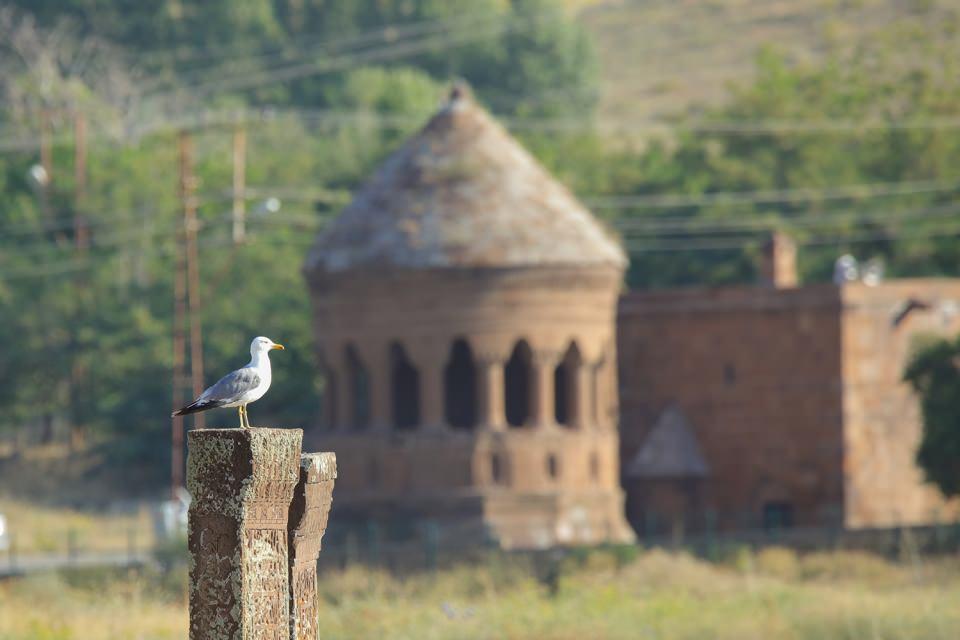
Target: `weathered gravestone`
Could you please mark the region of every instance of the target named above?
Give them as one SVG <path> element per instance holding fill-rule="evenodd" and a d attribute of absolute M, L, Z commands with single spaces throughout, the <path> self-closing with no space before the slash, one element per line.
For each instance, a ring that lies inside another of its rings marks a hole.
<path fill-rule="evenodd" d="M 288 549 L 288 517 L 294 490 L 300 475 L 302 430 L 252 428 L 193 430 L 188 435 L 189 448 L 187 484 L 192 500 L 189 512 L 190 588 L 190 640 L 290 640 Z"/>
<path fill-rule="evenodd" d="M 336 473 L 336 458 L 334 453 L 324 453 L 302 454 L 299 481 L 295 489 L 289 513 L 289 542 L 290 630 L 290 640 L 318 640 L 317 579 L 317 562 L 332 500 L 332 494 Z"/>

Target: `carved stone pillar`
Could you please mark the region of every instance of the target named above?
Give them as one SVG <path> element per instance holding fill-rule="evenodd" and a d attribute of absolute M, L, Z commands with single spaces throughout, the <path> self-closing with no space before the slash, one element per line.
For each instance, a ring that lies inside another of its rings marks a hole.
<path fill-rule="evenodd" d="M 318 360 L 324 379 L 322 407 L 321 427 L 328 430 L 337 429 L 340 425 L 343 408 L 340 403 L 340 388 L 343 379 L 326 352 L 322 348 L 319 352 Z"/>
<path fill-rule="evenodd" d="M 444 366 L 442 361 L 428 360 L 421 370 L 420 375 L 421 384 L 423 427 L 429 431 L 444 431 L 447 427 L 444 412 Z"/>
<path fill-rule="evenodd" d="M 506 358 L 500 354 L 486 353 L 477 354 L 476 362 L 478 377 L 477 381 L 478 387 L 477 393 L 478 405 L 478 424 L 481 428 L 496 431 L 502 431 L 506 429 L 506 422 L 504 388 L 504 365 Z"/>
<path fill-rule="evenodd" d="M 591 398 L 594 375 L 592 366 L 585 362 L 577 362 L 570 376 L 572 386 L 570 399 L 571 403 L 570 424 L 577 429 L 585 429 L 590 422 Z"/>
<path fill-rule="evenodd" d="M 253 640 L 263 638 L 287 640 L 289 636 L 287 521 L 294 487 L 298 481 L 302 435 L 301 429 L 196 429 L 188 433 L 187 487 L 191 495 L 188 546 L 192 558 L 189 589 L 190 613 L 189 640 Z"/>
<path fill-rule="evenodd" d="M 370 393 L 370 426 L 373 430 L 386 431 L 391 428 L 391 364 L 388 345 L 377 342 L 371 342 L 361 347 L 360 352 L 367 370 Z"/>
<path fill-rule="evenodd" d="M 440 339 L 428 342 L 413 342 L 407 345 L 410 356 L 413 360 L 419 372 L 420 388 L 421 427 L 427 431 L 442 431 L 446 429 L 444 406 L 444 373 L 448 351 L 446 343 Z"/>
<path fill-rule="evenodd" d="M 354 382 L 351 378 L 350 367 L 347 363 L 345 355 L 341 349 L 340 358 L 331 358 L 331 367 L 334 373 L 336 384 L 334 391 L 336 395 L 336 423 L 334 427 L 340 431 L 348 431 L 358 427 L 354 422 L 354 405 L 352 391 Z"/>
<path fill-rule="evenodd" d="M 302 454 L 298 483 L 295 488 L 289 514 L 288 536 L 289 542 L 289 572 L 290 640 L 318 640 L 317 561 L 321 547 L 321 540 L 327 525 L 336 473 L 336 457 L 333 452 Z"/>
<path fill-rule="evenodd" d="M 592 365 L 592 384 L 593 396 L 591 404 L 591 411 L 593 423 L 598 427 L 604 425 L 605 400 L 605 386 L 603 379 L 606 374 L 605 369 L 606 364 L 603 359 Z"/>
<path fill-rule="evenodd" d="M 530 424 L 536 427 L 544 427 L 555 424 L 554 405 L 555 400 L 554 375 L 555 369 L 560 359 L 560 354 L 553 350 L 537 350 L 533 352 L 530 391 Z"/>
<path fill-rule="evenodd" d="M 605 412 L 603 417 L 602 426 L 609 429 L 616 429 L 617 427 L 619 412 L 619 379 L 617 361 L 617 355 L 615 343 L 610 343 L 607 348 L 607 353 L 606 357 L 607 365 L 604 394 L 604 403 Z"/>

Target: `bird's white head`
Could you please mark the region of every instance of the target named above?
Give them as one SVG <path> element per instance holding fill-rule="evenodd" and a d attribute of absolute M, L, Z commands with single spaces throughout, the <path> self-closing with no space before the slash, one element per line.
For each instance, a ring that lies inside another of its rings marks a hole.
<path fill-rule="evenodd" d="M 251 355 L 255 358 L 259 355 L 267 353 L 268 351 L 276 349 L 283 350 L 284 346 L 281 344 L 276 343 L 266 337 L 260 336 L 253 339 L 250 348 Z"/>

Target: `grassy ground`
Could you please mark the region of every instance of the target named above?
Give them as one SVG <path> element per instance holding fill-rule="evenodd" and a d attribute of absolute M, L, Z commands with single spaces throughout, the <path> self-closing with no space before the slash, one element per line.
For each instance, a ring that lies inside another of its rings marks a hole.
<path fill-rule="evenodd" d="M 812 554 L 800 557 L 788 550 L 772 549 L 756 554 L 742 552 L 717 565 L 653 550 L 623 564 L 606 553 L 596 553 L 562 564 L 556 581 L 547 581 L 529 561 L 493 556 L 485 565 L 456 567 L 403 579 L 360 568 L 321 577 L 321 626 L 325 638 L 458 639 L 480 638 L 549 639 L 615 638 L 812 640 L 869 638 L 923 640 L 960 638 L 960 563 L 955 559 L 927 560 L 907 566 L 856 553 Z M 0 637 L 4 640 L 48 639 L 185 638 L 187 620 L 182 591 L 183 574 L 130 576 L 89 573 L 34 578 L 0 584 Z"/>
<path fill-rule="evenodd" d="M 45 507 L 14 500 L 0 498 L 0 511 L 6 518 L 8 527 L 13 537 L 18 555 L 58 553 L 66 554 L 70 541 L 79 552 L 125 551 L 131 543 L 138 548 L 150 548 L 154 542 L 149 511 L 142 507 L 131 513 L 117 514 L 90 512 L 51 507 Z M 5 555 L 0 551 L 0 560 Z"/>

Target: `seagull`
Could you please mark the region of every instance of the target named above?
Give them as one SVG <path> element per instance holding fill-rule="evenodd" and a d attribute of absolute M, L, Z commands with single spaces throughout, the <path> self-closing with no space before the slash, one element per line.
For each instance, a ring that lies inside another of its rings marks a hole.
<path fill-rule="evenodd" d="M 271 368 L 268 352 L 275 349 L 284 350 L 284 346 L 273 342 L 271 339 L 261 336 L 253 339 L 250 346 L 251 360 L 246 366 L 228 374 L 206 390 L 190 404 L 172 413 L 172 416 L 181 416 L 214 408 L 228 408 L 237 407 L 240 419 L 240 428 L 251 428 L 246 408 L 248 404 L 257 400 L 264 396 L 271 384 Z"/>

